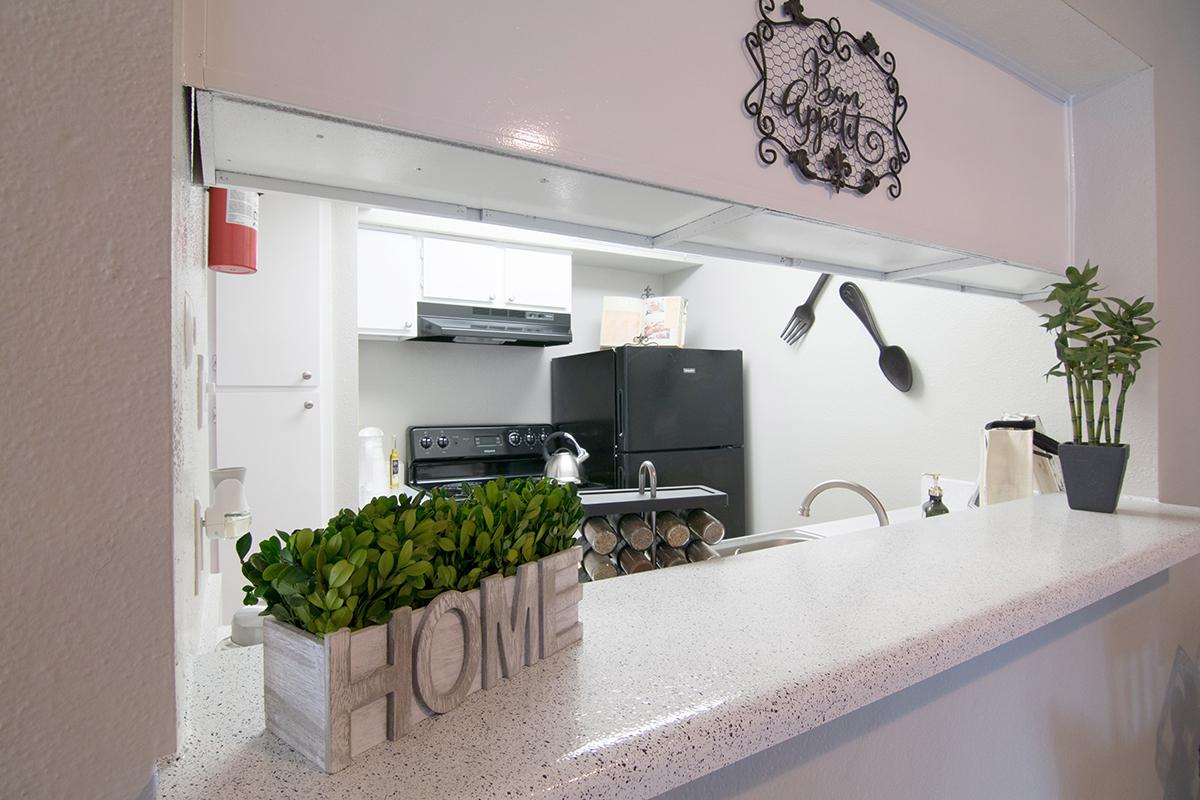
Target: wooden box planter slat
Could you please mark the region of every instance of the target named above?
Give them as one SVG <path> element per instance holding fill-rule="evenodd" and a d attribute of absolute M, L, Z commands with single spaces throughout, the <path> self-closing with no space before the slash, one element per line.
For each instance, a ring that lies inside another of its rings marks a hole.
<path fill-rule="evenodd" d="M 393 612 L 390 622 L 351 632 L 346 628 L 321 638 L 269 618 L 264 621 L 264 698 L 267 728 L 324 771 L 332 773 L 347 767 L 353 758 L 387 740 L 398 739 L 427 717 L 455 709 L 471 693 L 494 686 L 502 679 L 582 638 L 582 627 L 578 620 L 580 547 L 574 547 L 520 567 L 512 577 L 488 576 L 477 590 L 444 592 L 422 609 L 401 608 Z"/>

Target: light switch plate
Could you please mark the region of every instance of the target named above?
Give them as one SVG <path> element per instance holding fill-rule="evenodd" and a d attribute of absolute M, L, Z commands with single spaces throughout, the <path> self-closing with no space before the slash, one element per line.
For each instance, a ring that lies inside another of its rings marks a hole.
<path fill-rule="evenodd" d="M 197 429 L 204 429 L 206 415 L 206 386 L 204 366 L 204 354 L 196 354 L 196 395 L 197 417 Z"/>
<path fill-rule="evenodd" d="M 197 322 L 192 299 L 189 293 L 185 292 L 184 297 L 183 322 L 184 368 L 191 367 L 197 339 Z"/>
<path fill-rule="evenodd" d="M 203 508 L 199 499 L 194 499 L 194 595 L 198 596 L 201 592 L 203 577 Z"/>

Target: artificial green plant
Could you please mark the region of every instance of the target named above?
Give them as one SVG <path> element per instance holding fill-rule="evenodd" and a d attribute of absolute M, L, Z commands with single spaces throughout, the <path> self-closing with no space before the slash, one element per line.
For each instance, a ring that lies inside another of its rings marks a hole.
<path fill-rule="evenodd" d="M 267 602 L 265 614 L 320 636 L 344 627 L 355 629 L 386 622 L 392 610 L 405 606 L 421 607 L 446 590 L 469 591 L 489 574 L 513 575 L 518 566 L 570 547 L 583 516 L 582 504 L 574 487 L 547 480 L 497 480 L 473 488 L 462 502 L 438 491 L 414 497 L 376 497 L 358 512 L 345 508 L 323 528 L 281 532 L 261 542 L 257 552 L 250 554 L 252 539 L 249 533 L 237 541 L 237 550 L 248 585 L 244 586 L 246 605 Z"/>
<path fill-rule="evenodd" d="M 1077 444 L 1120 445 L 1126 398 L 1140 371 L 1142 354 L 1161 345 L 1150 333 L 1159 323 L 1149 315 L 1155 305 L 1141 297 L 1131 302 L 1115 297 L 1096 297 L 1098 267 L 1088 261 L 1084 268 L 1068 267 L 1063 282 L 1053 284 L 1047 300 L 1058 305 L 1054 312 L 1043 315 L 1042 327 L 1054 334 L 1057 362 L 1046 375 L 1065 377 L 1072 425 L 1073 442 Z M 1114 384 L 1117 389 L 1115 408 L 1112 401 Z"/>

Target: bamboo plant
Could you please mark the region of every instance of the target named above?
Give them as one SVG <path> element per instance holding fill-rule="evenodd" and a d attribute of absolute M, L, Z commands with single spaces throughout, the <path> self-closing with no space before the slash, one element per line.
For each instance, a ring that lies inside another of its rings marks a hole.
<path fill-rule="evenodd" d="M 1064 282 L 1052 284 L 1048 301 L 1057 304 L 1057 311 L 1043 315 L 1043 327 L 1054 335 L 1057 361 L 1046 375 L 1065 377 L 1074 444 L 1120 445 L 1126 398 L 1140 371 L 1142 354 L 1161 345 L 1150 333 L 1159 323 L 1149 315 L 1155 304 L 1140 297 L 1131 302 L 1115 297 L 1096 297 L 1098 266 L 1088 263 L 1081 269 L 1071 266 L 1067 268 Z M 1113 387 L 1117 389 L 1114 407 Z"/>

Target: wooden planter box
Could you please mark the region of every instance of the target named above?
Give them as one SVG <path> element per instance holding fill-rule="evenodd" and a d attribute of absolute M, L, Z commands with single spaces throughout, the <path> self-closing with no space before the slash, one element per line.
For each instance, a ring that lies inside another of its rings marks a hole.
<path fill-rule="evenodd" d="M 345 628 L 321 638 L 269 618 L 264 621 L 264 697 L 267 728 L 322 770 L 331 773 L 346 768 L 354 757 L 385 741 L 399 739 L 425 718 L 453 710 L 471 693 L 495 686 L 500 680 L 582 638 L 582 627 L 578 620 L 580 547 L 574 547 L 520 567 L 513 577 L 490 576 L 470 592 L 446 591 L 422 609 L 401 608 L 393 612 L 390 622 L 352 632 Z"/>

